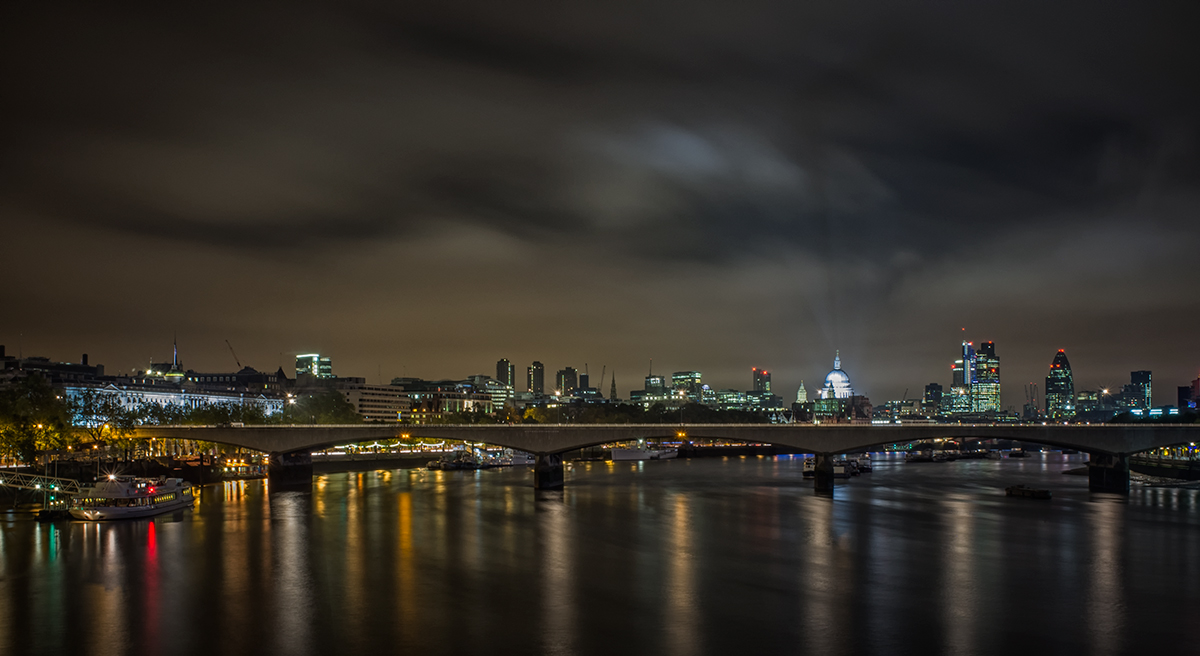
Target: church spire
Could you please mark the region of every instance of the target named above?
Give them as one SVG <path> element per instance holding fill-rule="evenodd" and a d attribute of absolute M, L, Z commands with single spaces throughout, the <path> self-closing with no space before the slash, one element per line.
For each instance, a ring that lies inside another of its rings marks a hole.
<path fill-rule="evenodd" d="M 611 380 L 610 396 L 609 399 L 611 401 L 617 401 L 617 389 L 615 381 L 615 369 L 614 371 Z"/>

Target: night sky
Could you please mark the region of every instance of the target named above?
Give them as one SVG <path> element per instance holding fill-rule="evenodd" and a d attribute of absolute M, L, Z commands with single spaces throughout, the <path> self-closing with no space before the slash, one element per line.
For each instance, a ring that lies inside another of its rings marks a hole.
<path fill-rule="evenodd" d="M 496 359 L 545 362 L 548 383 L 562 366 L 614 371 L 622 397 L 639 387 L 652 357 L 656 373 L 695 368 L 715 387 L 750 388 L 752 365 L 772 370 L 776 392 L 789 399 L 802 378 L 812 392 L 839 351 L 856 388 L 878 403 L 949 379 L 960 339 L 997 342 L 1006 406 L 1023 404 L 1022 383 L 1042 381 L 1056 349 L 1067 349 L 1079 389 L 1121 385 L 1133 369 L 1153 369 L 1156 403 L 1165 404 L 1200 371 L 1198 256 L 1200 245 L 1200 39 L 1185 3 L 908 3 L 680 2 L 644 0 L 626 3 L 339 3 L 335 9 L 292 2 L 255 7 L 177 4 L 142 9 L 26 3 L 4 9 L 0 23 L 0 340 L 10 351 L 74 361 L 85 351 L 112 374 L 169 357 L 175 333 L 187 368 L 233 371 L 227 338 L 243 363 L 265 370 L 291 366 L 298 351 L 331 355 L 336 374 L 380 379 L 493 374 Z"/>

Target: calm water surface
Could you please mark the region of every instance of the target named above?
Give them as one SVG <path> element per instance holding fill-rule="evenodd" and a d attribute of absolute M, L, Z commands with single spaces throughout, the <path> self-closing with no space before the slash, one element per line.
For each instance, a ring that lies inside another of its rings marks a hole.
<path fill-rule="evenodd" d="M 465 653 L 594 654 L 873 653 L 956 654 L 1200 652 L 1195 632 L 1200 604 L 1200 501 L 1196 490 L 1136 488 L 1129 498 L 1088 493 L 1085 478 L 1060 474 L 1081 459 L 1055 455 L 1021 461 L 907 464 L 879 459 L 875 471 L 838 488 L 834 499 L 814 496 L 796 458 L 703 459 L 640 463 L 576 463 L 561 494 L 536 493 L 527 468 L 473 472 L 406 470 L 327 475 L 315 478 L 312 494 L 268 494 L 262 481 L 205 488 L 195 511 L 143 521 L 44 524 L 0 514 L 0 654 L 202 654 Z M 1054 489 L 1050 502 L 1005 498 L 1002 488 L 1018 482 Z"/>

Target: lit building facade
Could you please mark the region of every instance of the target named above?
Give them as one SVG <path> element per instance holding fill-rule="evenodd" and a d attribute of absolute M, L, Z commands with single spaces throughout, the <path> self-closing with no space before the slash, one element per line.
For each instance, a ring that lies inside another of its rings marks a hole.
<path fill-rule="evenodd" d="M 1055 420 L 1070 419 L 1075 413 L 1074 401 L 1075 395 L 1071 367 L 1064 350 L 1060 349 L 1054 357 L 1045 381 L 1045 415 L 1048 419 Z"/>
<path fill-rule="evenodd" d="M 1127 409 L 1149 410 L 1152 406 L 1152 371 L 1143 370 L 1130 372 L 1130 384 L 1123 387 L 1122 396 L 1123 406 Z"/>
<path fill-rule="evenodd" d="M 486 394 L 490 396 L 495 408 L 500 408 L 509 403 L 515 398 L 515 393 L 512 387 L 505 384 L 501 381 L 493 379 L 485 375 L 476 375 L 469 378 L 469 382 L 474 388 L 475 392 Z"/>
<path fill-rule="evenodd" d="M 510 388 L 515 389 L 515 365 L 505 358 L 498 361 L 496 367 L 496 380 Z"/>
<path fill-rule="evenodd" d="M 975 356 L 975 375 L 971 386 L 972 406 L 973 412 L 980 413 L 1000 413 L 1001 406 L 1000 360 L 996 354 L 994 342 L 982 342 Z"/>
<path fill-rule="evenodd" d="M 406 396 L 411 400 L 411 411 L 409 422 L 416 424 L 420 424 L 444 420 L 448 413 L 494 413 L 495 407 L 492 396 L 485 391 L 480 390 L 470 381 L 427 381 L 410 378 L 393 379 L 392 384 L 401 388 Z"/>
<path fill-rule="evenodd" d="M 322 356 L 318 353 L 297 355 L 296 362 L 296 371 L 297 377 L 304 376 L 311 376 L 315 378 L 324 379 L 333 378 L 331 360 L 331 358 Z"/>
<path fill-rule="evenodd" d="M 933 415 L 938 413 L 941 405 L 944 389 L 942 385 L 938 383 L 931 383 L 925 386 L 922 402 L 922 410 L 927 415 Z"/>
<path fill-rule="evenodd" d="M 544 365 L 539 361 L 534 361 L 527 369 L 527 389 L 530 393 L 540 395 L 545 393 L 544 380 Z"/>
<path fill-rule="evenodd" d="M 703 385 L 701 380 L 702 376 L 700 371 L 680 371 L 672 374 L 672 389 L 677 393 L 682 394 L 689 402 L 700 402 L 701 400 Z"/>
<path fill-rule="evenodd" d="M 651 374 L 645 377 L 645 382 L 644 391 L 646 395 L 661 395 L 667 392 L 666 382 L 663 376 L 658 376 Z"/>
<path fill-rule="evenodd" d="M 568 366 L 558 371 L 556 375 L 556 390 L 562 395 L 569 395 L 574 392 L 578 386 L 578 373 L 576 369 Z"/>
<path fill-rule="evenodd" d="M 365 420 L 394 423 L 409 421 L 412 402 L 401 387 L 390 385 L 368 385 L 363 377 L 336 379 L 331 385 L 346 399 Z"/>
<path fill-rule="evenodd" d="M 128 384 L 114 383 L 91 385 L 68 384 L 62 387 L 65 396 L 68 401 L 78 401 L 88 392 L 113 398 L 123 409 L 133 411 L 151 405 L 155 405 L 166 408 L 175 407 L 185 411 L 211 406 L 251 407 L 256 406 L 262 409 L 264 415 L 269 416 L 283 412 L 284 398 L 279 394 L 250 392 L 228 393 L 191 389 L 175 384 L 155 384 L 150 382 L 142 384 Z"/>
<path fill-rule="evenodd" d="M 964 340 L 961 344 L 961 358 L 955 361 L 952 367 L 952 383 L 949 395 L 945 396 L 943 402 L 944 414 L 957 415 L 974 413 L 973 388 L 977 380 L 976 363 L 976 353 L 972 343 Z"/>
<path fill-rule="evenodd" d="M 759 369 L 756 367 L 752 368 L 753 376 L 753 392 L 771 392 L 771 376 L 770 372 L 764 369 Z"/>

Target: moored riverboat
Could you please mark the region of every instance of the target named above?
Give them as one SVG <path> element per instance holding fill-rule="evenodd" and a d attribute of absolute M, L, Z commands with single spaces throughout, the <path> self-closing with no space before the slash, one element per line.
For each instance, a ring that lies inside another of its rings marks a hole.
<path fill-rule="evenodd" d="M 905 453 L 905 461 L 909 463 L 924 462 L 933 462 L 937 461 L 934 456 L 934 451 L 931 449 L 922 449 L 920 450 L 914 450 Z"/>
<path fill-rule="evenodd" d="M 851 464 L 844 460 L 834 460 L 831 464 L 832 478 L 847 479 L 856 473 Z M 805 458 L 802 468 L 802 478 L 816 478 L 816 457 Z"/>
<path fill-rule="evenodd" d="M 110 475 L 107 479 L 100 480 L 92 487 L 71 499 L 69 512 L 72 518 L 93 521 L 148 517 L 168 512 L 190 508 L 195 503 L 192 484 L 178 478 L 161 477 L 157 479 Z"/>
<path fill-rule="evenodd" d="M 461 450 L 443 455 L 442 459 L 430 461 L 427 465 L 427 469 L 432 470 L 450 471 L 463 470 L 477 470 L 485 467 L 484 461 L 478 455 L 469 451 Z"/>
<path fill-rule="evenodd" d="M 853 464 L 856 469 L 859 473 L 870 473 L 872 470 L 872 466 L 870 458 L 868 454 L 864 453 L 857 455 L 848 457 L 848 461 Z"/>

